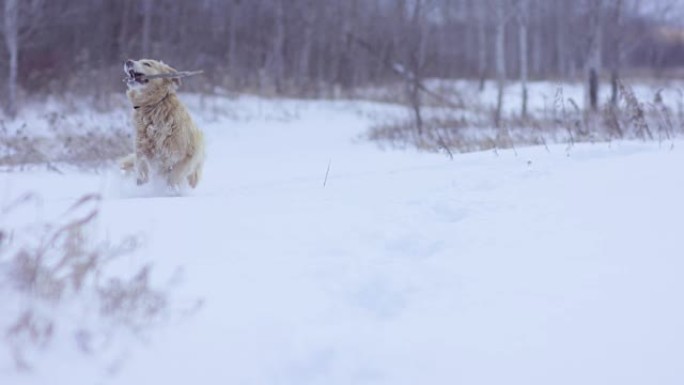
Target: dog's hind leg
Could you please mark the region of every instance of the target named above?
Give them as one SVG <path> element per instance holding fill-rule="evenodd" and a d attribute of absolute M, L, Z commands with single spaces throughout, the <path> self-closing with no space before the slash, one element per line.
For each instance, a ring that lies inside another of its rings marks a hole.
<path fill-rule="evenodd" d="M 202 169 L 205 155 L 204 154 L 204 142 L 203 133 L 198 130 L 193 130 L 193 141 L 195 145 L 195 152 L 194 150 L 192 165 L 190 169 L 191 171 L 187 177 L 189 185 L 194 189 L 197 185 L 202 175 Z"/>
<path fill-rule="evenodd" d="M 201 176 L 202 170 L 201 165 L 198 165 L 195 169 L 188 177 L 188 182 L 191 187 L 194 188 L 196 187 L 198 183 Z"/>
<path fill-rule="evenodd" d="M 188 174 L 190 174 L 190 170 L 193 164 L 193 157 L 187 156 L 174 165 L 167 176 L 167 182 L 169 186 L 176 187 L 181 185 Z"/>

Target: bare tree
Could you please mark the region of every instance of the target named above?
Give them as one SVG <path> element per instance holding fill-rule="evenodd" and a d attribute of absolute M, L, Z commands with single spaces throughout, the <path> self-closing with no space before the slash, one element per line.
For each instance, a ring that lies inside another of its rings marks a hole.
<path fill-rule="evenodd" d="M 410 105 L 413 107 L 415 123 L 419 135 L 422 135 L 423 127 L 423 119 L 421 109 L 421 87 L 423 83 L 423 79 L 425 63 L 425 24 L 426 4 L 429 0 L 416 0 L 412 11 L 411 24 L 411 33 L 409 37 L 410 44 L 409 45 L 408 62 L 410 70 L 410 80 L 408 83 L 408 93 Z"/>
<path fill-rule="evenodd" d="M 611 105 L 616 106 L 618 102 L 619 86 L 620 68 L 622 60 L 623 50 L 623 33 L 622 29 L 623 25 L 623 0 L 613 0 L 615 1 L 613 13 L 613 26 L 612 30 L 613 34 L 612 45 L 613 52 L 611 64 Z"/>
<path fill-rule="evenodd" d="M 231 76 L 235 76 L 235 74 L 238 70 L 239 64 L 238 58 L 239 54 L 238 39 L 238 21 L 240 20 L 241 10 L 243 3 L 241 0 L 231 0 L 229 3 L 228 13 L 229 11 L 228 22 L 228 47 L 227 51 L 228 61 L 228 68 Z"/>
<path fill-rule="evenodd" d="M 596 112 L 598 108 L 599 75 L 601 71 L 602 63 L 602 28 L 603 0 L 590 0 L 589 5 L 588 38 L 588 51 L 585 65 L 587 76 L 585 91 L 585 107 L 587 111 Z"/>
<path fill-rule="evenodd" d="M 507 22 L 507 8 L 508 0 L 496 0 L 495 43 L 495 54 L 496 66 L 497 86 L 498 90 L 497 97 L 497 103 L 495 113 L 495 123 L 497 127 L 501 127 L 503 110 L 505 85 L 506 85 L 506 61 L 505 38 L 505 34 Z"/>
<path fill-rule="evenodd" d="M 299 54 L 299 58 L 297 64 L 297 70 L 296 75 L 297 79 L 297 83 L 301 86 L 307 87 L 309 82 L 312 51 L 314 47 L 315 33 L 315 23 L 319 14 L 316 1 L 308 0 L 303 2 L 301 16 L 302 14 L 302 46 Z"/>
<path fill-rule="evenodd" d="M 567 20 L 569 16 L 569 7 L 567 1 L 555 1 L 555 12 L 554 16 L 555 32 L 555 47 L 557 68 L 556 71 L 559 76 L 563 77 L 568 75 L 568 66 L 571 59 L 567 40 L 568 34 Z"/>
<path fill-rule="evenodd" d="M 484 88 L 487 70 L 487 21 L 489 20 L 488 15 L 488 6 L 490 5 L 488 1 L 476 1 L 474 7 L 477 9 L 476 14 L 478 45 L 478 75 L 480 83 L 479 88 L 481 92 Z"/>
<path fill-rule="evenodd" d="M 528 102 L 528 36 L 529 14 L 529 0 L 517 0 L 517 7 L 518 29 L 520 59 L 520 77 L 522 98 L 521 115 L 523 119 L 527 118 Z"/>
<path fill-rule="evenodd" d="M 147 57 L 151 57 L 152 54 L 151 49 L 151 34 L 152 22 L 153 4 L 153 0 L 143 0 L 143 14 L 142 37 L 142 52 L 143 56 Z"/>
<path fill-rule="evenodd" d="M 4 29 L 5 43 L 7 47 L 9 59 L 8 90 L 8 100 L 7 111 L 10 116 L 14 116 L 17 111 L 18 66 L 19 54 L 19 0 L 5 0 L 4 9 L 4 21 L 3 25 Z"/>
<path fill-rule="evenodd" d="M 543 33 L 544 21 L 547 16 L 545 13 L 548 6 L 548 2 L 544 0 L 528 0 L 528 31 L 531 30 L 532 48 L 531 46 L 532 58 L 531 71 L 539 77 L 546 77 L 549 68 L 545 65 L 549 62 L 545 60 L 547 54 L 544 42 L 545 34 Z"/>
<path fill-rule="evenodd" d="M 509 72 L 522 80 L 552 75 L 567 79 L 574 78 L 576 68 L 584 68 L 588 89 L 590 77 L 598 81 L 603 60 L 613 74 L 640 67 L 655 66 L 664 70 L 675 67 L 683 55 L 675 53 L 676 41 L 665 37 L 659 23 L 672 13 L 640 13 L 635 4 L 641 0 L 244 0 L 203 0 L 195 2 L 171 0 L 5 0 L 0 7 L 0 44 L 3 95 L 7 102 L 2 106 L 15 112 L 18 92 L 41 93 L 85 85 L 84 71 L 109 71 L 125 54 L 157 57 L 185 68 L 204 68 L 206 81 L 238 89 L 254 89 L 267 80 L 277 92 L 310 92 L 314 84 L 316 92 L 397 81 L 397 68 L 386 63 L 400 63 L 406 71 L 398 78 L 405 83 L 407 74 L 421 78 L 479 78 L 482 87 L 487 76 L 495 77 L 500 90 Z M 414 101 L 427 97 L 433 98 L 418 79 L 410 92 Z M 97 92 L 120 89 L 119 81 L 98 81 Z M 348 38 L 349 32 L 362 38 L 373 53 Z M 500 113 L 504 101 L 502 92 L 496 106 Z M 592 108 L 587 90 L 587 109 Z"/>
<path fill-rule="evenodd" d="M 273 76 L 272 80 L 277 92 L 282 92 L 283 82 L 285 75 L 285 52 L 286 32 L 285 7 L 284 0 L 274 0 L 274 32 L 272 38 L 271 47 L 266 64 L 265 69 Z"/>
<path fill-rule="evenodd" d="M 7 106 L 7 111 L 10 116 L 15 116 L 18 110 L 19 70 L 19 57 L 21 53 L 22 42 L 35 33 L 41 23 L 42 9 L 44 5 L 43 0 L 27 0 L 23 1 L 15 0 L 5 0 L 3 10 L 3 24 L 4 40 L 8 55 L 8 68 L 7 95 L 8 99 Z"/>
<path fill-rule="evenodd" d="M 131 0 L 121 0 L 122 6 L 119 32 L 117 40 L 117 44 L 119 49 L 119 54 L 120 58 L 124 58 L 129 56 L 128 38 L 129 34 L 129 21 L 131 18 Z"/>

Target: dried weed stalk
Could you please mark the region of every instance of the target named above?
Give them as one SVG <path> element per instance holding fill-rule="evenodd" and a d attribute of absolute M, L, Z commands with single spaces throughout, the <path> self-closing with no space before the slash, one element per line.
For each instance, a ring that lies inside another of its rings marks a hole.
<path fill-rule="evenodd" d="M 123 278 L 112 271 L 112 263 L 136 250 L 139 245 L 138 237 L 129 237 L 118 243 L 94 242 L 90 234 L 99 213 L 100 196 L 86 195 L 69 208 L 65 214 L 51 223 L 43 223 L 25 228 L 0 228 L 0 293 L 6 300 L 2 310 L 4 314 L 0 322 L 0 345 L 8 349 L 18 369 L 31 369 L 37 355 L 57 339 L 71 340 L 76 348 L 85 353 L 96 353 L 106 347 L 106 342 L 119 332 L 126 331 L 134 335 L 139 335 L 165 318 L 168 311 L 168 294 L 150 285 L 150 266 L 143 266 L 129 278 Z M 4 217 L 36 200 L 35 196 L 28 194 L 0 211 Z"/>
<path fill-rule="evenodd" d="M 508 129 L 503 133 L 493 129 L 495 123 L 489 111 L 481 109 L 476 102 L 466 108 L 465 113 L 454 114 L 462 117 L 455 119 L 434 117 L 426 110 L 421 136 L 414 135 L 415 129 L 411 121 L 396 121 L 378 125 L 370 129 L 367 138 L 398 148 L 414 147 L 428 151 L 445 152 L 451 157 L 452 153 L 512 148 L 522 145 L 546 145 L 550 142 L 567 142 L 569 151 L 578 142 L 610 141 L 614 139 L 632 139 L 655 140 L 657 135 L 659 140 L 671 140 L 684 129 L 684 92 L 677 90 L 679 97 L 676 114 L 664 101 L 662 93 L 658 92 L 653 103 L 646 104 L 638 100 L 632 88 L 620 83 L 620 103 L 607 104 L 599 114 L 585 113 L 574 99 L 566 96 L 562 86 L 557 87 L 549 110 L 545 109 L 537 114 L 529 113 L 525 120 L 514 114 L 505 115 L 500 125 Z"/>
<path fill-rule="evenodd" d="M 633 129 L 633 131 L 638 138 L 652 140 L 654 137 L 647 122 L 645 109 L 643 104 L 639 102 L 632 88 L 621 82 L 620 81 L 619 86 L 620 93 L 626 105 L 626 112 L 628 115 L 628 122 Z"/>

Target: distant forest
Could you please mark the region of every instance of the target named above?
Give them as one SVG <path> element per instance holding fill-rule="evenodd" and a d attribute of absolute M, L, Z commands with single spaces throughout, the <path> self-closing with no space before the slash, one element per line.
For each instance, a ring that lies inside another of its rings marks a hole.
<path fill-rule="evenodd" d="M 204 69 L 206 84 L 219 85 L 238 90 L 251 90 L 283 94 L 317 95 L 332 87 L 344 89 L 390 82 L 396 79 L 398 70 L 418 74 L 424 78 L 494 78 L 500 69 L 511 79 L 517 79 L 522 69 L 532 79 L 579 79 L 591 64 L 603 78 L 618 72 L 659 76 L 684 65 L 684 29 L 664 23 L 657 12 L 642 13 L 640 0 L 196 0 L 3 0 L 0 33 L 0 85 L 12 92 L 44 93 L 78 89 L 102 91 L 120 88 L 121 64 L 125 58 L 159 58 L 181 69 Z M 497 33 L 503 34 L 503 47 L 497 48 Z M 9 98 L 3 90 L 1 100 Z"/>

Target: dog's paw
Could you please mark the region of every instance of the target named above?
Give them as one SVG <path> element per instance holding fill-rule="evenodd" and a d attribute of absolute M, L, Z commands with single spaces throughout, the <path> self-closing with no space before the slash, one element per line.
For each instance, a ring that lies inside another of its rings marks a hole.
<path fill-rule="evenodd" d="M 140 185 L 147 183 L 149 180 L 149 167 L 146 161 L 141 159 L 140 159 L 138 164 L 137 165 L 137 184 Z"/>
<path fill-rule="evenodd" d="M 183 191 L 182 187 L 179 185 L 168 185 L 167 188 L 167 194 L 171 196 L 178 196 L 182 195 Z"/>
<path fill-rule="evenodd" d="M 119 160 L 119 166 L 122 173 L 127 174 L 131 173 L 135 170 L 136 158 L 135 154 L 131 154 Z"/>
<path fill-rule="evenodd" d="M 192 189 L 196 188 L 197 185 L 199 180 L 199 176 L 197 171 L 196 171 L 187 177 L 188 183 Z"/>
<path fill-rule="evenodd" d="M 137 185 L 139 186 L 145 184 L 149 181 L 149 179 L 147 175 L 143 175 L 139 174 L 136 180 Z"/>

